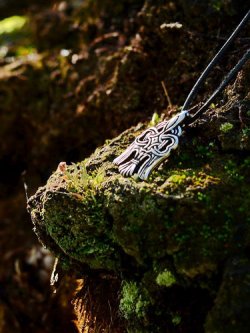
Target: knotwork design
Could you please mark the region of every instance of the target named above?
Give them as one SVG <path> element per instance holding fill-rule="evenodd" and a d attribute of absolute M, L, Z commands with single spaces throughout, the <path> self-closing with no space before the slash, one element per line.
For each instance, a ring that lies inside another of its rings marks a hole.
<path fill-rule="evenodd" d="M 118 157 L 113 162 L 118 165 L 120 173 L 124 176 L 131 176 L 138 173 L 139 179 L 146 180 L 153 169 L 170 155 L 171 150 L 177 148 L 179 142 L 179 138 L 182 133 L 182 130 L 180 124 L 185 119 L 188 114 L 187 110 L 182 112 L 167 121 L 160 122 L 157 126 L 147 129 L 135 139 L 133 143 Z"/>
<path fill-rule="evenodd" d="M 117 164 L 122 175 L 127 176 L 131 176 L 134 174 L 138 174 L 139 178 L 146 180 L 153 169 L 160 163 L 169 156 L 172 149 L 176 149 L 179 142 L 179 138 L 182 133 L 181 124 L 189 114 L 190 105 L 192 101 L 196 96 L 200 87 L 205 81 L 208 75 L 232 44 L 238 34 L 248 22 L 250 18 L 250 9 L 228 39 L 207 66 L 198 79 L 187 97 L 182 107 L 182 111 L 177 115 L 168 121 L 164 121 L 160 123 L 155 127 L 150 128 L 146 130 L 139 136 L 135 140 L 125 151 L 125 152 L 115 159 L 113 163 Z M 218 87 L 214 91 L 210 97 L 202 105 L 194 115 L 190 115 L 187 125 L 195 121 L 197 117 L 204 113 L 212 102 L 237 74 L 239 72 L 246 62 L 250 60 L 250 49 L 249 47 L 243 56 L 224 78 Z"/>

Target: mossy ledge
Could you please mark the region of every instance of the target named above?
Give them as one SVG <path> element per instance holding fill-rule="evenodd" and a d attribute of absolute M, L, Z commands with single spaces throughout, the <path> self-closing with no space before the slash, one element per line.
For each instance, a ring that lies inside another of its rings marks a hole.
<path fill-rule="evenodd" d="M 238 95 L 229 88 L 227 107 L 212 108 L 183 135 L 179 150 L 173 153 L 170 159 L 152 174 L 148 182 L 142 182 L 134 178 L 125 178 L 120 175 L 117 168 L 112 162 L 147 124 L 141 124 L 128 130 L 96 150 L 92 156 L 80 163 L 71 165 L 61 164 L 48 181 L 29 201 L 29 208 L 37 235 L 46 247 L 53 251 L 65 266 L 71 266 L 84 274 L 114 279 L 119 282 L 119 315 L 123 316 L 127 332 L 189 332 L 224 333 L 229 333 L 249 331 L 248 320 L 250 289 L 250 214 L 249 210 L 250 194 L 250 173 L 249 136 L 246 130 L 249 126 L 249 99 L 245 93 L 247 89 L 242 89 Z M 246 88 L 247 82 L 241 74 L 237 80 L 238 86 Z M 221 131 L 222 123 L 234 123 L 231 131 Z M 238 112 L 240 106 L 240 118 Z"/>

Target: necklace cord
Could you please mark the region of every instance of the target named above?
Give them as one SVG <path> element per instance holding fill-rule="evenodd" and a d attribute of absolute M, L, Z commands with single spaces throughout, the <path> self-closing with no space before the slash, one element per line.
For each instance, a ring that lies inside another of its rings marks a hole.
<path fill-rule="evenodd" d="M 216 97 L 228 84 L 237 74 L 243 66 L 249 59 L 250 61 L 250 49 L 248 49 L 243 56 L 234 67 L 226 76 L 221 83 L 209 98 L 200 108 L 194 115 L 190 117 L 192 119 L 188 119 L 192 122 L 197 119 L 197 118 L 212 102 Z"/>
<path fill-rule="evenodd" d="M 239 33 L 249 20 L 250 16 L 250 9 L 235 29 L 231 35 L 210 62 L 200 76 L 191 90 L 184 103 L 182 107 L 182 111 L 188 110 L 191 103 L 196 96 L 201 85 L 206 79 L 211 71 L 214 67 L 224 55 L 235 39 Z M 196 113 L 192 118 L 197 117 L 213 99 L 219 92 L 223 90 L 228 83 L 233 77 L 242 67 L 249 58 L 249 49 L 243 57 L 237 64 L 230 72 L 208 100 Z"/>

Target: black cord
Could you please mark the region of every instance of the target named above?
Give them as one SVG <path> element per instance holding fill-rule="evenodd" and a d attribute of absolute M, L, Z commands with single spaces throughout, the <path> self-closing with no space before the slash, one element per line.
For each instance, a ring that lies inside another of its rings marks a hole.
<path fill-rule="evenodd" d="M 192 122 L 197 119 L 197 118 L 212 102 L 216 97 L 228 84 L 237 74 L 243 66 L 249 59 L 250 61 L 250 49 L 248 49 L 241 59 L 239 61 L 235 66 L 226 76 L 218 87 L 209 98 L 194 115 L 189 118 L 191 118 L 190 121 Z"/>
<path fill-rule="evenodd" d="M 186 99 L 182 107 L 182 111 L 188 110 L 191 103 L 196 96 L 201 85 L 206 79 L 210 72 L 223 56 L 236 38 L 238 34 L 248 21 L 250 17 L 250 9 L 242 20 L 218 52 L 210 62 L 194 85 Z M 233 69 L 226 77 L 216 91 L 216 95 L 214 97 L 214 92 L 209 99 L 194 116 L 195 117 L 203 111 L 206 106 L 211 102 L 211 97 L 213 97 L 212 99 L 225 87 L 232 78 L 240 69 L 243 65 L 249 58 L 247 58 L 242 65 L 238 67 L 238 66 L 245 57 L 249 51 L 249 49 L 247 52 L 239 62 Z M 229 75 L 231 78 L 227 79 Z M 225 85 L 224 82 L 228 82 Z M 237 70 L 236 72 L 235 67 Z"/>

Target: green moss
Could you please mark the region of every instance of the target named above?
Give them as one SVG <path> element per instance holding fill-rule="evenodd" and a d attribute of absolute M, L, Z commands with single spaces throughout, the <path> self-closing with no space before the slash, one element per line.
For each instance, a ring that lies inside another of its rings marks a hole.
<path fill-rule="evenodd" d="M 84 162 L 67 166 L 64 171 L 58 171 L 50 178 L 49 185 L 53 187 L 56 175 L 60 172 L 64 186 L 67 190 L 64 199 L 61 201 L 60 208 L 55 210 L 53 206 L 57 204 L 57 195 L 63 195 L 63 192 L 58 192 L 52 201 L 48 199 L 45 203 L 46 211 L 45 223 L 48 232 L 62 249 L 66 253 L 72 258 L 88 264 L 91 268 L 95 269 L 106 268 L 104 269 L 116 270 L 119 265 L 119 255 L 116 256 L 113 242 L 109 236 L 105 235 L 105 232 L 108 227 L 108 222 L 105 218 L 104 214 L 102 201 L 99 201 L 96 191 L 96 187 L 103 181 L 103 175 L 102 171 L 98 171 L 88 174 Z M 69 208 L 67 214 L 64 213 L 65 207 Z"/>
<path fill-rule="evenodd" d="M 176 280 L 175 276 L 169 271 L 168 270 L 164 270 L 164 271 L 158 274 L 156 278 L 156 283 L 161 286 L 169 287 L 175 284 Z"/>
<path fill-rule="evenodd" d="M 73 201 L 64 205 L 68 214 L 64 216 L 52 209 L 46 218 L 49 233 L 62 249 L 72 258 L 86 263 L 93 268 L 103 268 L 115 271 L 123 266 L 120 255 L 121 251 L 135 260 L 137 266 L 147 265 L 148 260 L 152 258 L 156 260 L 167 255 L 173 256 L 177 271 L 192 277 L 207 271 L 213 271 L 216 266 L 216 260 L 225 258 L 232 251 L 237 251 L 238 246 L 232 239 L 234 231 L 235 211 L 239 212 L 244 215 L 247 209 L 245 205 L 231 204 L 229 195 L 236 179 L 243 179 L 249 168 L 249 158 L 241 161 L 225 156 L 223 161 L 219 160 L 219 165 L 216 159 L 209 167 L 210 172 L 219 176 L 218 178 L 206 173 L 202 167 L 195 169 L 186 169 L 170 168 L 163 172 L 156 171 L 150 183 L 145 184 L 131 179 L 123 178 L 117 174 L 106 178 L 105 173 L 112 173 L 114 166 L 108 162 L 96 168 L 87 168 L 92 171 L 87 172 L 85 162 L 67 167 L 67 172 L 63 175 L 64 185 L 69 192 L 67 196 Z M 161 272 L 158 277 L 153 279 L 160 285 L 170 285 L 171 277 L 168 272 Z M 173 203 L 171 193 L 181 195 L 181 201 L 177 195 Z M 165 194 L 163 201 L 157 195 Z M 156 186 L 156 181 L 164 184 Z M 121 249 L 116 251 L 116 244 Z M 100 149 L 96 153 L 100 156 Z M 138 301 L 138 308 L 142 307 Z M 108 219 L 106 214 L 108 210 Z M 128 260 L 126 265 L 130 264 Z"/>
<path fill-rule="evenodd" d="M 72 230 L 72 228 L 62 227 L 55 227 L 53 217 L 51 214 L 52 220 L 50 226 L 47 220 L 47 229 L 50 235 L 54 238 L 55 242 L 59 245 L 68 256 L 78 261 L 89 265 L 93 269 L 108 269 L 113 271 L 117 271 L 119 259 L 114 257 L 115 250 L 112 245 L 109 239 L 97 235 L 92 237 L 88 237 L 81 228 L 73 228 L 76 230 Z"/>
<path fill-rule="evenodd" d="M 244 181 L 244 175 L 242 174 L 242 170 L 243 171 L 241 166 L 237 164 L 237 162 L 233 160 L 229 159 L 225 162 L 224 167 L 224 169 L 227 176 L 228 177 L 232 180 L 235 181 L 240 182 Z M 244 169 L 244 164 L 243 167 Z"/>
<path fill-rule="evenodd" d="M 79 192 L 87 186 L 89 182 L 89 176 L 87 173 L 84 163 L 80 164 L 76 164 L 72 163 L 72 165 L 66 168 L 65 173 L 65 177 L 64 175 L 67 185 L 67 189 L 71 192 Z"/>
<path fill-rule="evenodd" d="M 71 192 L 79 193 L 83 192 L 88 186 L 88 189 L 94 189 L 103 182 L 104 178 L 104 171 L 100 169 L 90 174 L 87 171 L 85 165 L 85 161 L 82 162 L 77 164 L 73 163 L 69 166 L 67 166 L 67 167 L 64 173 L 65 173 L 65 181 L 66 179 L 67 189 Z"/>
<path fill-rule="evenodd" d="M 220 131 L 225 134 L 231 131 L 233 128 L 234 127 L 233 124 L 232 124 L 228 122 L 225 123 L 220 126 Z"/>
<path fill-rule="evenodd" d="M 211 160 L 215 155 L 217 149 L 214 143 L 215 142 L 210 142 L 206 145 L 200 145 L 195 139 L 194 146 L 195 154 L 196 158 L 195 162 L 196 166 L 199 158 L 200 159 L 205 160 L 203 159 Z M 191 159 L 194 157 L 190 156 Z"/>
<path fill-rule="evenodd" d="M 172 316 L 172 322 L 174 326 L 176 326 L 180 325 L 180 324 L 182 320 L 181 316 L 178 314 L 176 314 Z"/>
<path fill-rule="evenodd" d="M 220 178 L 209 175 L 202 171 L 202 167 L 200 170 L 182 169 L 177 170 L 169 171 L 170 176 L 168 177 L 166 181 L 158 190 L 169 193 L 181 192 L 184 193 L 184 189 L 187 190 L 185 194 L 189 194 L 193 191 L 197 191 L 197 189 L 205 189 L 211 186 L 218 185 L 220 182 Z"/>
<path fill-rule="evenodd" d="M 39 226 L 45 224 L 49 241 L 55 243 L 67 257 L 75 259 L 79 265 L 87 264 L 94 270 L 98 269 L 109 270 L 110 274 L 129 279 L 122 284 L 120 298 L 120 311 L 123 317 L 132 323 L 130 332 L 193 331 L 202 331 L 205 314 L 199 324 L 200 308 L 205 303 L 212 308 L 207 296 L 201 299 L 199 287 L 206 281 L 210 282 L 217 273 L 216 269 L 238 254 L 239 246 L 245 247 L 244 232 L 237 232 L 247 229 L 245 222 L 249 216 L 249 180 L 247 173 L 250 163 L 246 161 L 243 168 L 240 154 L 221 153 L 217 137 L 219 120 L 230 113 L 218 112 L 218 122 L 207 121 L 204 132 L 200 121 L 181 138 L 180 150 L 174 151 L 169 160 L 154 171 L 148 183 L 132 178 L 124 178 L 118 172 L 118 168 L 112 164 L 113 158 L 121 153 L 142 127 L 134 128 L 99 149 L 90 157 L 89 162 L 69 165 L 64 173 L 56 173 L 55 180 L 44 189 L 45 200 L 41 219 L 35 223 Z M 160 110 L 164 102 L 157 90 L 151 93 L 152 72 L 149 81 L 145 69 L 159 52 L 154 54 L 154 44 L 159 44 L 158 32 L 160 24 L 175 18 L 174 11 L 175 4 L 164 4 L 164 8 L 172 8 L 169 15 L 162 14 L 162 7 L 153 4 L 158 13 L 149 12 L 150 1 L 141 9 L 140 16 L 143 26 L 142 36 L 131 46 L 125 41 L 125 51 L 122 46 L 115 47 L 117 56 L 108 64 L 98 67 L 98 72 L 107 73 L 101 78 L 93 73 L 89 73 L 89 63 L 85 58 L 76 65 L 82 83 L 77 82 L 77 90 L 67 85 L 65 97 L 70 90 L 77 97 L 88 102 L 88 106 L 83 113 L 87 115 L 86 127 L 93 128 L 89 122 L 93 121 L 100 131 L 94 131 L 98 144 L 105 135 L 110 135 L 109 126 L 106 132 L 99 125 L 103 123 L 103 119 L 115 119 L 111 127 L 118 132 L 130 122 L 145 119 L 149 113 L 146 104 L 152 99 L 151 109 Z M 67 58 L 61 57 L 59 65 L 52 70 L 62 80 L 55 93 L 57 101 L 61 97 L 60 88 L 64 86 L 72 72 Z M 102 52 L 91 58 L 104 59 L 114 48 L 106 38 L 93 48 Z M 173 32 L 166 31 L 162 43 L 171 43 L 171 34 L 183 41 L 181 30 Z M 156 125 L 161 117 L 155 112 L 149 126 Z M 229 133 L 230 122 L 221 127 L 221 133 Z M 179 52 L 185 60 L 181 62 L 184 67 L 190 63 L 183 52 Z M 218 282 L 222 275 L 221 270 L 215 284 L 214 293 L 218 290 Z M 155 34 L 146 20 L 154 20 Z M 113 118 L 109 118 L 108 108 L 116 113 Z M 91 74 L 92 78 L 85 88 L 85 79 Z M 195 328 L 189 326 L 191 318 L 195 318 Z M 164 50 L 164 44 L 162 49 L 165 58 L 170 47 Z M 173 64 L 176 60 L 176 46 L 174 47 Z M 173 88 L 171 93 L 179 97 L 179 93 Z M 97 35 L 102 37 L 103 31 L 98 28 Z M 142 323 L 142 329 L 137 329 L 137 321 Z M 173 272 L 178 272 L 178 285 L 175 276 Z M 174 67 L 170 58 L 169 68 Z M 146 110 L 142 119 L 141 109 Z M 87 137 L 87 146 L 92 137 Z M 121 126 L 120 115 L 124 115 Z M 79 147 L 86 147 L 81 141 Z M 210 118 L 209 111 L 204 117 Z M 46 109 L 42 104 L 39 110 Z M 212 288 L 207 287 L 209 295 Z M 98 66 L 94 61 L 92 67 Z M 97 114 L 101 109 L 100 118 Z M 241 131 L 236 125 L 235 130 Z M 67 104 L 71 98 L 66 98 Z M 92 115 L 92 109 L 97 113 Z"/>
<path fill-rule="evenodd" d="M 212 3 L 212 8 L 217 11 L 220 12 L 223 7 L 223 1 L 219 0 L 212 0 L 211 5 Z"/>
<path fill-rule="evenodd" d="M 183 173 L 185 174 L 174 174 L 170 176 L 167 180 L 167 181 L 171 183 L 175 183 L 179 185 L 183 184 L 183 182 L 184 184 L 187 177 L 187 174 Z"/>
<path fill-rule="evenodd" d="M 122 285 L 120 304 L 119 308 L 124 318 L 128 319 L 126 320 L 132 320 L 130 319 L 136 320 L 136 318 L 141 319 L 145 317 L 150 303 L 149 299 L 145 291 L 138 287 L 138 284 L 135 282 L 128 282 L 124 281 Z"/>
<path fill-rule="evenodd" d="M 242 140 L 245 141 L 243 140 L 248 140 L 250 136 L 250 127 L 246 127 L 242 129 Z"/>

